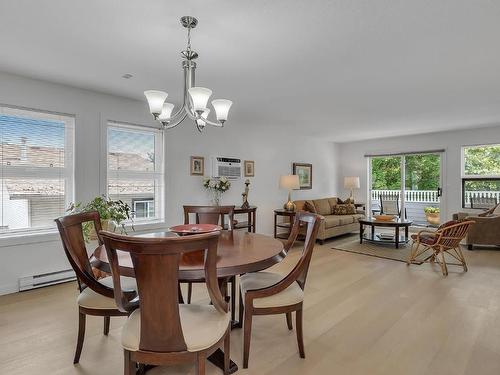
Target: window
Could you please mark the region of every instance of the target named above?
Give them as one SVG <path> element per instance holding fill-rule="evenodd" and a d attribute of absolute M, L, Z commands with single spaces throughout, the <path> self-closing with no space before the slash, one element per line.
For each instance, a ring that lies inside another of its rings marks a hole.
<path fill-rule="evenodd" d="M 65 210 L 73 199 L 73 183 L 74 179 L 73 160 L 74 130 L 74 118 L 69 116 L 51 114 L 29 110 L 14 109 L 0 106 L 0 235 L 6 236 L 18 232 L 40 231 L 55 228 L 54 219 L 65 214 Z"/>
<path fill-rule="evenodd" d="M 110 198 L 116 200 L 122 200 L 130 206 L 133 212 L 134 222 L 163 220 L 163 185 L 164 174 L 163 169 L 163 140 L 162 133 L 158 130 L 145 127 L 109 122 L 107 136 L 108 141 L 107 154 L 107 191 Z"/>
<path fill-rule="evenodd" d="M 492 145 L 467 146 L 462 148 L 462 207 L 467 208 L 478 208 L 485 209 L 493 207 L 500 202 L 500 144 Z"/>
<path fill-rule="evenodd" d="M 154 210 L 154 201 L 151 197 L 151 199 L 144 200 L 146 199 L 134 199 L 132 200 L 133 206 L 133 210 L 135 214 L 135 218 L 151 218 L 155 217 Z"/>

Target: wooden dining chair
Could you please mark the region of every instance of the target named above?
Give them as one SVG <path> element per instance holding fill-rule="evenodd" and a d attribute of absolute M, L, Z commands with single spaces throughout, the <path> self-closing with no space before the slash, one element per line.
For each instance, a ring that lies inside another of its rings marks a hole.
<path fill-rule="evenodd" d="M 88 222 L 93 222 L 97 234 L 101 229 L 99 213 L 94 211 L 69 215 L 55 220 L 62 240 L 63 248 L 68 260 L 76 275 L 80 293 L 77 299 L 79 314 L 79 325 L 76 352 L 74 358 L 74 364 L 78 363 L 82 351 L 85 333 L 86 323 L 86 315 L 96 316 L 100 316 L 104 317 L 104 335 L 108 335 L 110 324 L 110 317 L 115 316 L 125 316 L 128 314 L 120 311 L 115 303 L 111 276 L 98 280 L 94 275 L 88 255 L 83 234 L 82 224 Z M 135 279 L 126 277 L 122 278 L 123 289 L 130 296 L 136 295 L 135 289 L 136 289 Z M 102 242 L 98 237 L 98 245 L 103 246 Z"/>
<path fill-rule="evenodd" d="M 184 224 L 190 224 L 190 216 L 194 216 L 195 222 L 197 224 L 209 224 L 220 225 L 230 231 L 234 230 L 234 205 L 230 206 L 201 206 L 183 205 L 184 213 Z M 234 321 L 236 293 L 236 277 L 231 277 L 228 282 L 231 286 L 231 304 L 232 318 Z M 187 282 L 188 286 L 187 304 L 191 303 L 192 297 L 192 287 L 193 282 L 200 283 L 206 281 L 203 279 L 196 281 L 191 281 Z M 227 227 L 226 224 L 226 216 L 227 218 Z"/>
<path fill-rule="evenodd" d="M 179 237 L 161 238 L 150 238 L 130 237 L 101 230 L 100 234 L 105 244 L 111 269 L 115 291 L 115 299 L 119 310 L 130 315 L 122 329 L 122 345 L 124 349 L 125 375 L 135 374 L 136 364 L 163 365 L 175 364 L 183 362 L 195 362 L 197 375 L 205 374 L 205 361 L 208 355 L 224 343 L 224 374 L 229 374 L 230 352 L 230 317 L 228 305 L 223 298 L 218 284 L 216 267 L 218 239 L 220 232 Z M 182 254 L 198 251 L 204 252 L 204 267 L 206 284 L 212 305 L 179 304 L 178 287 L 179 262 Z M 117 250 L 128 252 L 131 257 L 137 282 L 139 299 L 131 300 L 122 292 L 120 267 L 117 256 Z"/>
<path fill-rule="evenodd" d="M 304 247 L 300 259 L 291 272 L 285 276 L 269 272 L 258 272 L 242 275 L 240 282 L 243 303 L 244 313 L 244 334 L 243 367 L 248 368 L 249 355 L 253 315 L 285 314 L 288 328 L 292 330 L 292 312 L 296 311 L 296 332 L 300 357 L 305 358 L 303 339 L 302 323 L 304 291 L 308 271 L 318 231 L 322 220 L 322 216 L 306 212 L 298 212 L 295 217 L 293 227 L 286 246 L 294 242 L 299 233 L 300 227 L 306 226 Z"/>
<path fill-rule="evenodd" d="M 468 269 L 465 258 L 461 249 L 460 243 L 466 236 L 469 230 L 470 226 L 474 224 L 474 221 L 457 221 L 453 220 L 443 224 L 435 231 L 423 230 L 411 236 L 413 240 L 411 251 L 408 259 L 407 264 L 427 262 L 428 261 L 432 263 L 438 261 L 444 276 L 448 276 L 448 265 L 461 265 L 466 273 Z M 445 253 L 458 261 L 460 263 L 446 263 Z M 426 252 L 430 252 L 429 256 L 422 260 L 417 259 Z"/>

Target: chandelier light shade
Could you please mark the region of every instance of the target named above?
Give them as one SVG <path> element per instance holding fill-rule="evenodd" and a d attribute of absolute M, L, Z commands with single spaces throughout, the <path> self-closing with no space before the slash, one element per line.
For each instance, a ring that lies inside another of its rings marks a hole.
<path fill-rule="evenodd" d="M 158 116 L 159 116 L 162 111 L 163 107 L 163 105 L 168 96 L 169 95 L 165 92 L 157 90 L 149 90 L 144 92 L 144 94 L 146 97 L 149 105 L 150 111 L 153 115 Z"/>
<path fill-rule="evenodd" d="M 211 111 L 208 108 L 208 102 L 212 94 L 212 90 L 202 87 L 195 86 L 195 70 L 197 65 L 195 61 L 199 54 L 191 49 L 191 30 L 197 26 L 198 20 L 191 16 L 185 16 L 181 18 L 181 25 L 187 29 L 187 49 L 181 52 L 182 59 L 182 66 L 184 73 L 184 94 L 182 98 L 183 102 L 181 106 L 174 112 L 174 104 L 165 102 L 168 96 L 166 92 L 155 90 L 149 90 L 144 92 L 149 105 L 149 109 L 154 118 L 162 124 L 162 129 L 170 129 L 180 124 L 188 117 L 193 120 L 197 128 L 201 133 L 207 124 L 218 127 L 222 127 L 227 120 L 229 111 L 233 103 L 229 100 L 225 99 L 216 99 L 211 102 L 215 112 L 216 121 L 209 120 L 208 116 Z"/>
<path fill-rule="evenodd" d="M 171 114 L 174 108 L 174 104 L 165 102 L 163 105 L 162 110 L 158 118 L 161 121 L 169 121 L 171 117 Z"/>
<path fill-rule="evenodd" d="M 222 99 L 216 99 L 211 102 L 215 110 L 217 120 L 223 123 L 227 120 L 229 110 L 232 104 L 232 100 Z"/>
<path fill-rule="evenodd" d="M 212 94 L 212 90 L 202 87 L 191 87 L 188 91 L 192 101 L 193 109 L 196 112 L 204 113 L 205 109 L 207 108 L 207 104 L 209 99 Z"/>

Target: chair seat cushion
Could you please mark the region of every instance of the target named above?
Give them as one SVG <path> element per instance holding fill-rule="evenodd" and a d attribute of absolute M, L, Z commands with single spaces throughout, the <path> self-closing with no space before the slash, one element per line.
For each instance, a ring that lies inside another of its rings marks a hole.
<path fill-rule="evenodd" d="M 87 287 L 80 294 L 77 299 L 77 302 L 79 306 L 92 309 L 117 309 L 117 307 L 114 298 L 107 297 L 100 294 Z"/>
<path fill-rule="evenodd" d="M 429 235 L 426 235 L 424 234 L 420 236 L 420 242 L 425 244 L 428 245 L 432 245 L 436 243 L 437 238 L 438 237 L 427 234 Z M 417 241 L 418 237 L 417 234 L 412 234 L 411 237 L 414 241 Z"/>
<path fill-rule="evenodd" d="M 297 282 L 293 282 L 288 288 L 281 292 L 271 296 L 253 299 L 253 307 L 260 308 L 279 307 L 293 305 L 302 302 L 304 299 L 304 293 Z M 267 272 L 257 272 L 255 273 L 249 273 L 242 276 L 240 280 L 243 300 L 244 302 L 244 296 L 248 290 L 259 289 L 271 286 L 282 280 L 284 276 L 275 273 Z"/>
<path fill-rule="evenodd" d="M 130 277 L 120 276 L 120 282 L 122 290 L 123 291 L 136 291 L 137 289 L 136 279 L 132 277 Z M 98 282 L 110 288 L 113 288 L 113 281 L 111 276 L 97 280 L 100 281 Z"/>
<path fill-rule="evenodd" d="M 218 342 L 224 335 L 229 326 L 230 318 L 230 313 L 221 313 L 217 311 L 213 305 L 180 304 L 179 309 L 182 331 L 188 352 L 197 352 L 209 348 Z M 122 347 L 130 351 L 135 351 L 139 350 L 140 338 L 140 330 L 141 322 L 140 309 L 136 309 L 129 317 L 125 323 L 122 330 Z"/>
<path fill-rule="evenodd" d="M 110 298 L 102 295 L 98 293 L 87 287 L 82 291 L 78 297 L 77 302 L 79 306 L 87 308 L 96 309 L 117 309 L 116 303 L 114 298 Z M 120 277 L 122 290 L 125 291 L 132 291 L 137 290 L 137 287 L 135 278 L 129 277 Z M 106 277 L 97 281 L 102 284 L 110 288 L 113 288 L 113 284 L 112 277 Z"/>

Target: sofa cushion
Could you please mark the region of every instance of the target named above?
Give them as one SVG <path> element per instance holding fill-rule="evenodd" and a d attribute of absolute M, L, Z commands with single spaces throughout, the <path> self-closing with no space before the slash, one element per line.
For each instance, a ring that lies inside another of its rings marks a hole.
<path fill-rule="evenodd" d="M 332 207 L 332 214 L 337 215 L 351 215 L 356 214 L 356 209 L 354 205 L 350 204 L 338 204 Z"/>
<path fill-rule="evenodd" d="M 330 228 L 338 226 L 340 226 L 340 217 L 335 215 L 329 215 L 324 217 L 325 228 Z"/>
<path fill-rule="evenodd" d="M 338 204 L 338 198 L 331 197 L 333 198 L 328 198 L 328 199 L 331 209 Z"/>
<path fill-rule="evenodd" d="M 312 200 L 316 209 L 316 213 L 320 214 L 321 215 L 330 215 L 331 213 L 331 207 L 329 202 L 327 198 L 323 199 Z"/>
<path fill-rule="evenodd" d="M 324 217 L 325 224 L 325 228 L 330 228 L 338 226 L 346 225 L 354 223 L 358 219 L 353 215 L 329 215 Z"/>
<path fill-rule="evenodd" d="M 306 200 L 304 206 L 304 210 L 305 210 L 312 213 L 317 213 L 316 209 L 312 201 L 308 200 Z"/>

